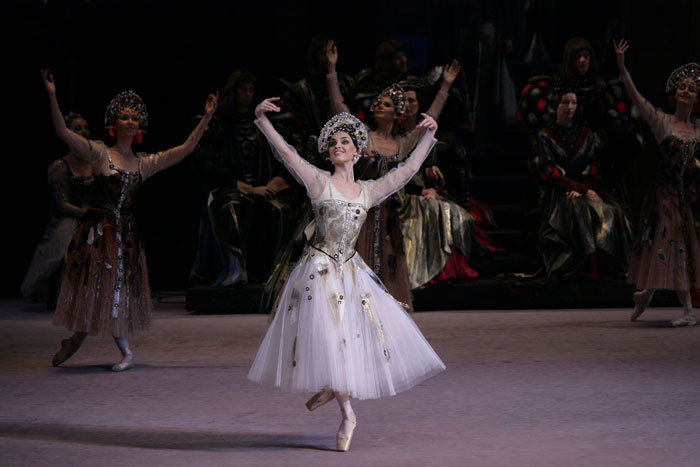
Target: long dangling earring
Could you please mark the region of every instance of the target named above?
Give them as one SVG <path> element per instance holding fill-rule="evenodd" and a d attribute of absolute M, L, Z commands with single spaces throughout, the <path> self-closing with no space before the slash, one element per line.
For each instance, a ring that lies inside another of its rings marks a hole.
<path fill-rule="evenodd" d="M 108 133 L 110 137 L 110 138 L 114 139 L 116 137 L 113 126 L 110 125 L 108 128 Z"/>
<path fill-rule="evenodd" d="M 138 130 L 136 135 L 134 136 L 133 141 L 134 143 L 138 143 L 138 144 L 142 143 L 143 138 L 143 134 L 142 130 Z"/>

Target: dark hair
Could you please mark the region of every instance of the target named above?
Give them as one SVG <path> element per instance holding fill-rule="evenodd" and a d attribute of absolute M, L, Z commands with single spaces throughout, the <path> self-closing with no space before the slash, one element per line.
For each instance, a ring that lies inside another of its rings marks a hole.
<path fill-rule="evenodd" d="M 566 42 L 562 62 L 562 69 L 561 74 L 566 77 L 575 77 L 579 76 L 575 65 L 575 55 L 578 51 L 587 50 L 590 55 L 590 65 L 588 73 L 596 80 L 599 78 L 599 68 L 594 51 L 589 41 L 582 37 L 573 37 Z"/>
<path fill-rule="evenodd" d="M 579 98 L 577 82 L 573 79 L 564 77 L 559 77 L 554 80 L 551 92 L 547 96 L 548 103 L 551 108 L 556 109 L 561 102 L 563 95 L 570 93 L 574 93 L 577 97 L 577 104 Z"/>
<path fill-rule="evenodd" d="M 307 49 L 306 59 L 308 74 L 312 75 L 317 73 L 318 62 L 318 58 L 321 52 L 324 50 L 331 38 L 323 35 L 319 35 L 312 38 Z"/>
<path fill-rule="evenodd" d="M 74 112 L 70 112 L 64 116 L 64 120 L 66 124 L 66 126 L 71 127 L 74 120 L 79 118 L 87 121 L 84 116 L 79 113 Z"/>
<path fill-rule="evenodd" d="M 236 90 L 244 83 L 252 83 L 255 87 L 257 79 L 253 72 L 247 70 L 237 70 L 230 74 L 223 89 L 219 106 L 222 112 L 226 112 L 231 110 L 234 107 L 236 98 Z"/>

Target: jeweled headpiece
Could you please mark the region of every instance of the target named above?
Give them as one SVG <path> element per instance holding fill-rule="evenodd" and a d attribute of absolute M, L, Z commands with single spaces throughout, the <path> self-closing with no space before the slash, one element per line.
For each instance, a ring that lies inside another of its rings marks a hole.
<path fill-rule="evenodd" d="M 141 98 L 137 94 L 130 90 L 126 90 L 116 95 L 110 102 L 105 112 L 104 121 L 105 127 L 107 127 L 114 123 L 118 116 L 119 112 L 125 108 L 130 108 L 135 110 L 139 117 L 139 130 L 146 131 L 148 124 L 148 116 L 147 109 Z"/>
<path fill-rule="evenodd" d="M 555 110 L 560 103 L 563 95 L 569 93 L 573 93 L 578 95 L 578 82 L 572 78 L 561 76 L 557 76 L 553 82 L 551 90 L 546 96 L 549 106 Z"/>
<path fill-rule="evenodd" d="M 574 79 L 567 77 L 556 77 L 553 83 L 553 89 L 556 94 L 560 96 L 569 93 L 578 93 L 578 82 Z"/>
<path fill-rule="evenodd" d="M 357 149 L 359 154 L 363 152 L 367 146 L 368 138 L 366 127 L 358 118 L 348 113 L 343 112 L 334 116 L 326 122 L 320 133 L 318 141 L 318 149 L 319 153 L 324 153 L 328 151 L 329 147 L 329 143 L 331 136 L 337 132 L 342 131 L 347 133 L 353 141 Z"/>
<path fill-rule="evenodd" d="M 370 109 L 373 112 L 382 97 L 389 97 L 392 101 L 396 110 L 395 111 L 395 117 L 398 119 L 402 117 L 405 111 L 406 101 L 405 90 L 400 85 L 395 83 L 384 89 L 374 100 Z"/>
<path fill-rule="evenodd" d="M 694 62 L 690 62 L 674 70 L 669 77 L 666 84 L 666 93 L 669 94 L 673 93 L 680 81 L 689 78 L 693 80 L 697 88 L 700 88 L 700 65 Z"/>

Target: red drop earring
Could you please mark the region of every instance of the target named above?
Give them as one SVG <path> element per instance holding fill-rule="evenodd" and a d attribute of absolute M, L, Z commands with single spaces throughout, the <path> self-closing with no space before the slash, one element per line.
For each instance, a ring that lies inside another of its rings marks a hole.
<path fill-rule="evenodd" d="M 134 143 L 138 143 L 138 144 L 142 143 L 143 138 L 143 134 L 142 130 L 138 130 L 136 135 L 134 136 L 133 141 Z"/>
<path fill-rule="evenodd" d="M 113 126 L 110 125 L 108 128 L 108 133 L 110 137 L 110 138 L 114 139 L 115 138 L 115 134 Z"/>

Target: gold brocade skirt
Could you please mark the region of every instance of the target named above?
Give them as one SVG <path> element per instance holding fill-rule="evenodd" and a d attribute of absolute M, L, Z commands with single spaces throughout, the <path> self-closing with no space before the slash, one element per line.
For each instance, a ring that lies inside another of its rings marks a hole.
<path fill-rule="evenodd" d="M 416 195 L 405 195 L 403 199 L 402 207 L 399 216 L 408 271 L 409 285 L 412 289 L 425 284 L 438 275 L 446 264 L 452 252 L 451 246 L 457 248 L 468 259 L 471 254 L 474 219 L 465 209 L 455 203 L 445 200 L 429 199 Z"/>
<path fill-rule="evenodd" d="M 129 215 L 121 216 L 121 256 L 118 252 L 119 241 L 117 237 L 114 218 L 108 214 L 98 214 L 80 223 L 68 249 L 53 323 L 75 332 L 85 332 L 95 335 L 122 337 L 135 334 L 151 325 L 151 301 L 146 262 L 142 244 L 137 238 L 133 217 Z"/>
<path fill-rule="evenodd" d="M 365 262 L 381 280 L 389 293 L 406 308 L 409 312 L 413 312 L 412 297 L 406 257 L 403 247 L 403 237 L 398 222 L 398 214 L 390 212 L 389 204 L 393 201 L 389 198 L 378 206 L 369 210 L 367 218 L 360 232 L 356 246 L 356 250 Z M 393 220 L 389 216 L 394 216 Z"/>

